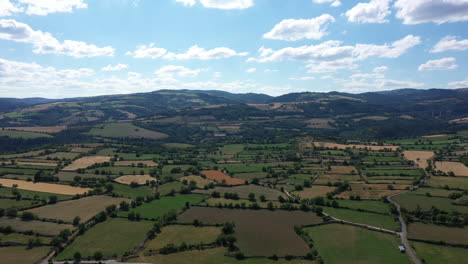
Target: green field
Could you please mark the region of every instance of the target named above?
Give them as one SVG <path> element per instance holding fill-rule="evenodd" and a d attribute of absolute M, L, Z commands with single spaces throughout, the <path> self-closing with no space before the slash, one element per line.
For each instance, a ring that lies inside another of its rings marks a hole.
<path fill-rule="evenodd" d="M 415 252 L 419 258 L 427 264 L 438 264 L 442 263 L 447 264 L 455 264 L 464 263 L 468 254 L 468 249 L 452 247 L 448 246 L 436 245 L 426 243 L 416 242 L 411 242 L 412 247 L 414 248 Z"/>
<path fill-rule="evenodd" d="M 37 247 L 32 249 L 28 249 L 23 246 L 15 246 L 13 247 L 0 247 L 0 264 L 23 263 L 35 263 L 42 258 L 46 256 L 50 249 L 49 247 Z"/>
<path fill-rule="evenodd" d="M 24 198 L 32 199 L 41 200 L 43 199 L 48 200 L 50 196 L 55 196 L 60 200 L 68 199 L 72 197 L 73 196 L 57 194 L 41 192 L 32 191 L 24 190 L 19 190 L 18 188 L 17 192 Z M 8 188 L 0 188 L 0 196 L 7 197 L 14 197 L 13 193 L 12 195 L 13 189 L 9 188 Z"/>
<path fill-rule="evenodd" d="M 26 139 L 45 138 L 51 138 L 54 137 L 48 134 L 34 132 L 22 131 L 2 130 L 0 130 L 0 131 L 0 137 L 20 138 Z"/>
<path fill-rule="evenodd" d="M 114 183 L 112 183 L 113 187 L 113 193 L 119 196 L 128 198 L 135 199 L 138 197 L 140 197 L 153 196 L 154 194 L 153 190 L 150 187 L 146 186 L 141 186 L 133 188 L 131 186 L 122 184 Z"/>
<path fill-rule="evenodd" d="M 29 200 L 22 200 L 18 201 L 13 199 L 0 199 L 0 208 L 20 208 L 26 206 L 31 205 L 33 202 Z"/>
<path fill-rule="evenodd" d="M 100 223 L 88 230 L 84 235 L 77 237 L 75 241 L 56 257 L 57 260 L 73 259 L 74 252 L 80 252 L 83 257 L 93 256 L 95 252 L 100 252 L 109 259 L 115 256 L 121 256 L 126 252 L 130 251 L 145 239 L 146 233 L 152 228 L 153 223 L 148 221 L 132 222 L 125 219 L 112 218 L 105 222 Z"/>
<path fill-rule="evenodd" d="M 171 225 L 163 228 L 161 233 L 154 239 L 150 241 L 145 245 L 146 249 L 159 249 L 169 244 L 174 244 L 172 245 L 178 246 L 185 242 L 188 245 L 209 244 L 215 242 L 217 237 L 221 234 L 221 227 L 196 227 L 188 225 Z"/>
<path fill-rule="evenodd" d="M 392 230 L 396 230 L 399 226 L 399 225 L 392 216 L 372 213 L 354 211 L 354 210 L 343 209 L 339 209 L 335 208 L 325 207 L 324 212 L 339 219 L 354 222 L 373 226 L 386 229 Z"/>
<path fill-rule="evenodd" d="M 387 214 L 391 211 L 389 205 L 384 203 L 380 201 L 364 200 L 359 201 L 351 200 L 336 200 L 338 203 L 340 207 L 345 207 L 356 210 L 360 210 L 358 209 L 369 211 L 380 213 Z"/>
<path fill-rule="evenodd" d="M 429 197 L 415 194 L 411 193 L 404 193 L 406 194 L 399 195 L 393 198 L 393 200 L 401 205 L 402 207 L 412 211 L 416 209 L 418 204 L 422 210 L 426 211 L 430 210 L 432 206 L 444 211 L 448 212 L 455 211 L 462 213 L 468 213 L 468 207 L 464 206 L 460 206 L 454 205 L 452 200 L 448 198 L 434 197 Z"/>
<path fill-rule="evenodd" d="M 181 187 L 185 186 L 180 182 L 178 181 L 174 181 L 172 182 L 166 183 L 162 185 L 161 185 L 157 188 L 157 192 L 159 192 L 161 196 L 164 196 L 168 194 L 173 191 L 178 192 L 180 191 Z"/>
<path fill-rule="evenodd" d="M 421 240 L 438 242 L 441 241 L 451 244 L 462 245 L 468 245 L 468 228 L 450 227 L 419 223 L 413 223 L 408 226 L 408 238 Z"/>
<path fill-rule="evenodd" d="M 244 185 L 232 187 L 217 187 L 213 189 L 205 190 L 197 190 L 196 193 L 202 193 L 210 195 L 214 191 L 219 192 L 222 196 L 226 193 L 237 193 L 241 199 L 248 199 L 250 193 L 254 193 L 256 198 L 259 202 L 259 196 L 264 195 L 267 200 L 278 200 L 278 197 L 281 196 L 286 197 L 281 191 L 261 186 L 257 185 L 249 184 L 251 185 Z"/>
<path fill-rule="evenodd" d="M 187 202 L 191 204 L 196 204 L 202 201 L 207 196 L 198 194 L 191 194 L 187 195 L 179 195 L 172 197 L 164 197 L 159 200 L 156 200 L 149 203 L 146 203 L 134 209 L 131 209 L 130 212 L 139 213 L 143 218 L 152 219 L 157 219 L 161 217 L 169 212 L 173 210 L 178 211 L 184 207 Z M 128 212 L 121 211 L 117 214 L 124 217 L 128 216 Z"/>
<path fill-rule="evenodd" d="M 387 234 L 347 225 L 331 224 L 321 226 L 306 228 L 305 230 L 309 237 L 313 239 L 314 243 L 316 249 L 323 258 L 325 263 L 330 264 L 340 264 L 344 263 L 363 264 L 379 263 L 380 264 L 398 264 L 411 263 L 406 254 L 401 254 L 398 249 L 400 243 L 397 237 Z"/>
<path fill-rule="evenodd" d="M 459 189 L 468 190 L 468 177 L 439 177 L 433 176 L 435 177 L 431 177 L 427 183 L 430 186 L 436 188 L 442 188 L 446 187 L 454 189 Z"/>
<path fill-rule="evenodd" d="M 99 136 L 113 138 L 140 138 L 155 139 L 159 139 L 166 138 L 167 135 L 159 132 L 153 131 L 138 127 L 130 123 L 110 123 L 101 127 L 93 128 L 88 134 L 95 136 Z"/>

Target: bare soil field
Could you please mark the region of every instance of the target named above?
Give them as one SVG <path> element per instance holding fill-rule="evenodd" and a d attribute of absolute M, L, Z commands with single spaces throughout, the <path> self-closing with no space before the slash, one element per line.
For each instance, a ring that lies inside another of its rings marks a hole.
<path fill-rule="evenodd" d="M 3 227 L 10 226 L 16 231 L 21 232 L 32 231 L 39 234 L 43 235 L 52 236 L 58 235 L 61 231 L 66 229 L 73 230 L 73 226 L 72 225 L 52 223 L 51 222 L 35 221 L 23 221 L 18 218 L 7 218 L 3 217 L 5 218 L 0 218 L 0 226 Z"/>
<path fill-rule="evenodd" d="M 50 127 L 7 127 L 6 130 L 26 131 L 29 132 L 48 133 L 58 133 L 63 131 L 67 129 L 67 127 L 65 126 L 52 126 Z"/>
<path fill-rule="evenodd" d="M 358 171 L 354 166 L 353 166 L 331 166 L 331 173 L 336 174 L 351 174 L 353 171 L 356 175 Z"/>
<path fill-rule="evenodd" d="M 189 183 L 192 181 L 195 181 L 197 185 L 198 188 L 202 188 L 207 185 L 214 182 L 213 180 L 203 178 L 199 176 L 193 175 L 190 176 L 182 177 L 177 180 L 181 181 L 181 182 L 185 180 Z"/>
<path fill-rule="evenodd" d="M 100 163 L 109 162 L 111 158 L 112 157 L 98 156 L 86 156 L 74 161 L 73 163 L 63 168 L 63 170 L 68 171 L 73 171 L 79 169 L 83 169 L 95 164 Z"/>
<path fill-rule="evenodd" d="M 463 163 L 457 162 L 441 161 L 440 163 L 438 160 L 435 164 L 436 170 L 438 170 L 442 171 L 446 173 L 452 172 L 457 176 L 468 176 L 468 167 L 466 167 Z"/>
<path fill-rule="evenodd" d="M 0 183 L 5 187 L 13 188 L 13 185 L 17 185 L 17 189 L 42 192 L 69 195 L 84 194 L 91 190 L 90 188 L 84 188 L 58 184 L 40 183 L 35 183 L 26 181 L 7 179 L 0 178 Z"/>
<path fill-rule="evenodd" d="M 403 154 L 405 157 L 405 158 L 414 162 L 418 165 L 418 167 L 425 169 L 428 165 L 427 160 L 431 159 L 435 154 L 434 152 L 430 151 L 404 151 Z"/>
<path fill-rule="evenodd" d="M 232 220 L 235 224 L 235 235 L 238 240 L 238 246 L 243 253 L 250 256 L 270 256 L 274 254 L 281 256 L 289 254 L 294 255 L 305 255 L 309 250 L 308 246 L 301 237 L 294 232 L 294 226 L 317 224 L 324 221 L 314 213 L 309 212 L 295 211 L 243 210 L 238 210 L 198 207 L 193 207 L 178 217 L 180 223 L 191 223 L 196 219 L 200 220 L 202 223 L 219 224 Z"/>
<path fill-rule="evenodd" d="M 229 185 L 240 185 L 245 184 L 245 180 L 237 178 L 232 177 L 222 172 L 215 170 L 205 170 L 200 172 L 205 175 L 208 179 L 212 179 L 222 184 L 223 180 Z"/>
<path fill-rule="evenodd" d="M 33 213 L 37 215 L 42 218 L 62 220 L 64 221 L 71 222 L 76 216 L 80 217 L 82 222 L 87 221 L 100 212 L 105 210 L 106 207 L 112 205 L 119 205 L 123 201 L 130 202 L 130 199 L 120 198 L 115 198 L 108 196 L 91 196 L 75 200 L 71 200 L 57 203 L 58 204 L 49 205 L 32 209 L 28 211 Z"/>
<path fill-rule="evenodd" d="M 382 150 L 389 149 L 394 151 L 400 148 L 399 146 L 386 145 L 382 146 L 370 145 L 365 145 L 355 144 L 349 145 L 333 143 L 321 142 L 313 142 L 312 144 L 317 147 L 329 148 L 334 149 L 332 148 L 342 149 L 351 148 L 362 149 L 366 149 L 378 151 Z"/>
<path fill-rule="evenodd" d="M 323 186 L 317 186 L 315 185 L 310 188 L 304 188 L 304 190 L 302 191 L 293 192 L 293 194 L 295 194 L 301 197 L 302 198 L 308 198 L 308 199 L 312 198 L 321 197 L 325 197 L 327 193 L 334 191 L 336 189 L 335 187 Z"/>
<path fill-rule="evenodd" d="M 141 161 L 135 160 L 127 160 L 125 161 L 116 161 L 114 164 L 114 166 L 122 166 L 126 167 L 131 166 L 136 166 L 141 163 L 142 164 L 147 166 L 148 167 L 155 167 L 159 165 L 153 161 L 145 160 L 139 160 Z"/>
<path fill-rule="evenodd" d="M 146 184 L 147 181 L 156 181 L 156 179 L 148 175 L 124 175 L 126 176 L 122 176 L 115 179 L 113 180 L 119 183 L 129 185 L 133 182 L 135 182 L 140 185 L 142 185 Z"/>

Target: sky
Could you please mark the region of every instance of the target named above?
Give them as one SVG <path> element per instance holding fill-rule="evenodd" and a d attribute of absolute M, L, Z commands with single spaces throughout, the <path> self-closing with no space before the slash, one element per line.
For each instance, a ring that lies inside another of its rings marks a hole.
<path fill-rule="evenodd" d="M 279 95 L 294 92 L 325 92 L 334 91 L 354 93 L 410 88 L 426 89 L 431 88 L 451 89 L 468 87 L 468 0 L 0 0 L 0 97 L 34 97 L 61 98 L 145 92 L 163 89 L 221 90 L 236 93 L 261 93 Z"/>

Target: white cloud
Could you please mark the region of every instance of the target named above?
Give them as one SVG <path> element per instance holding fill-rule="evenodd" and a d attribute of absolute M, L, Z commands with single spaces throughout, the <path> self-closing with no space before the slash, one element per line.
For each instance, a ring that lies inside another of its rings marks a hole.
<path fill-rule="evenodd" d="M 128 65 L 124 64 L 118 64 L 114 66 L 112 65 L 107 65 L 107 66 L 102 68 L 101 70 L 104 71 L 120 71 L 128 68 Z"/>
<path fill-rule="evenodd" d="M 314 80 L 315 78 L 316 77 L 305 76 L 303 77 L 292 77 L 288 79 L 290 80 L 297 81 L 301 81 Z"/>
<path fill-rule="evenodd" d="M 164 55 L 164 59 L 175 60 L 204 60 L 223 59 L 232 57 L 237 56 L 246 56 L 249 54 L 245 52 L 237 52 L 234 50 L 224 47 L 219 47 L 209 50 L 204 49 L 199 47 L 196 45 L 191 47 L 184 53 L 176 53 L 170 52 Z"/>
<path fill-rule="evenodd" d="M 324 73 L 335 72 L 339 70 L 350 70 L 354 69 L 358 67 L 354 62 L 355 60 L 351 58 L 346 58 L 342 59 L 329 61 L 323 61 L 316 63 L 311 63 L 306 65 L 306 68 L 308 68 L 308 73 Z"/>
<path fill-rule="evenodd" d="M 311 63 L 309 68 L 318 68 L 313 72 L 320 71 L 321 66 L 325 68 L 322 72 L 332 71 L 334 69 L 349 69 L 355 67 L 354 62 L 373 56 L 381 58 L 396 58 L 407 52 L 411 48 L 417 45 L 421 42 L 420 37 L 409 35 L 402 39 L 389 44 L 378 45 L 372 44 L 357 44 L 354 46 L 342 46 L 342 41 L 328 41 L 315 45 L 296 47 L 288 47 L 278 50 L 267 49 L 263 47 L 258 50 L 260 54 L 259 58 L 249 58 L 248 62 L 261 62 L 300 61 Z"/>
<path fill-rule="evenodd" d="M 33 52 L 39 54 L 57 54 L 71 56 L 77 58 L 104 56 L 114 56 L 114 50 L 111 46 L 101 47 L 97 47 L 96 45 L 88 44 L 84 42 L 71 40 L 65 40 L 61 42 L 55 38 L 50 33 L 33 30 L 29 25 L 12 20 L 0 19 L 0 39 L 9 40 L 17 42 L 29 43 L 35 46 Z"/>
<path fill-rule="evenodd" d="M 380 67 L 375 67 L 373 70 L 373 72 L 378 73 L 384 72 L 388 70 L 389 68 L 386 66 L 378 66 Z"/>
<path fill-rule="evenodd" d="M 155 47 L 155 43 L 152 43 L 148 45 L 143 45 L 137 46 L 136 50 L 132 52 L 127 52 L 126 55 L 132 56 L 135 58 L 147 58 L 156 59 L 161 57 L 166 54 L 167 54 L 168 51 L 166 49 L 162 48 Z"/>
<path fill-rule="evenodd" d="M 435 53 L 447 51 L 461 51 L 468 50 L 468 39 L 461 40 L 457 40 L 457 37 L 453 36 L 446 36 L 437 43 L 430 52 Z"/>
<path fill-rule="evenodd" d="M 200 2 L 203 6 L 207 8 L 224 9 L 244 9 L 252 7 L 254 5 L 254 1 L 252 0 L 200 0 Z"/>
<path fill-rule="evenodd" d="M 359 3 L 351 9 L 344 14 L 348 17 L 348 21 L 355 23 L 386 23 L 389 21 L 385 18 L 391 13 L 390 8 L 390 4 L 391 0 L 372 0 L 367 3 Z"/>
<path fill-rule="evenodd" d="M 257 71 L 257 69 L 255 68 L 250 68 L 245 72 L 249 73 L 253 73 Z"/>
<path fill-rule="evenodd" d="M 292 41 L 295 41 L 303 39 L 311 39 L 316 40 L 320 39 L 327 34 L 326 30 L 329 24 L 337 21 L 330 14 L 324 14 L 318 17 L 310 19 L 286 19 L 277 24 L 271 31 L 263 35 L 264 38 L 269 39 Z"/>
<path fill-rule="evenodd" d="M 70 13 L 77 9 L 87 8 L 87 4 L 82 0 L 19 0 L 19 4 L 20 3 L 25 5 L 25 10 L 26 14 L 31 15 L 47 15 L 51 13 L 60 13 L 64 12 L 66 13 Z"/>
<path fill-rule="evenodd" d="M 447 85 L 452 88 L 468 88 L 468 79 L 467 79 L 463 81 L 459 81 L 451 82 Z"/>
<path fill-rule="evenodd" d="M 353 92 L 362 92 L 372 90 L 389 90 L 407 88 L 416 88 L 424 86 L 424 83 L 415 82 L 411 81 L 397 80 L 381 78 L 372 81 L 368 81 L 364 79 L 359 80 L 353 79 L 349 81 L 345 81 L 342 83 L 343 87 L 348 88 L 354 88 Z"/>
<path fill-rule="evenodd" d="M 197 77 L 202 70 L 201 69 L 197 69 L 193 70 L 182 66 L 172 65 L 166 65 L 168 66 L 164 66 L 154 72 L 154 73 L 160 77 L 166 77 L 170 78 L 177 77 Z"/>
<path fill-rule="evenodd" d="M 445 70 L 452 70 L 458 68 L 458 66 L 456 63 L 456 58 L 450 57 L 449 57 L 437 60 L 430 60 L 424 64 L 421 64 L 418 69 L 420 71 L 426 71 Z"/>
<path fill-rule="evenodd" d="M 14 14 L 14 13 L 18 13 L 23 11 L 23 8 L 18 6 L 10 1 L 11 0 L 0 0 L 0 16 L 10 16 Z"/>
<path fill-rule="evenodd" d="M 314 3 L 322 4 L 325 3 L 331 3 L 331 5 L 332 7 L 336 7 L 341 6 L 341 2 L 338 0 L 313 0 Z"/>
<path fill-rule="evenodd" d="M 176 2 L 180 2 L 181 3 L 185 6 L 194 6 L 196 4 L 196 0 L 176 0 Z"/>
<path fill-rule="evenodd" d="M 359 74 L 354 74 L 349 77 L 352 79 L 380 79 L 384 78 L 384 76 L 383 74 L 375 73 L 367 73 L 365 74 L 361 73 L 357 73 Z"/>
<path fill-rule="evenodd" d="M 439 24 L 453 22 L 468 21 L 468 0 L 432 0 L 430 1 L 426 0 L 397 0 L 394 5 L 398 10 L 396 17 L 403 20 L 403 24 L 418 24 L 431 22 Z"/>

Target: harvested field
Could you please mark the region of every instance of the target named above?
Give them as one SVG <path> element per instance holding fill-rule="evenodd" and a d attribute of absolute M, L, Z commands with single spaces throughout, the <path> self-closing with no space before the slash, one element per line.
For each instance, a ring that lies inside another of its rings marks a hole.
<path fill-rule="evenodd" d="M 67 129 L 67 127 L 65 126 L 51 126 L 49 127 L 7 127 L 6 130 L 26 131 L 29 132 L 48 133 L 57 133 L 62 132 L 62 131 Z"/>
<path fill-rule="evenodd" d="M 190 176 L 182 177 L 177 180 L 181 181 L 181 182 L 185 180 L 189 183 L 192 181 L 195 181 L 198 188 L 202 188 L 207 185 L 214 182 L 215 181 L 209 180 L 211 179 L 206 179 L 199 176 L 193 175 Z"/>
<path fill-rule="evenodd" d="M 0 264 L 11 264 L 15 263 L 28 264 L 36 263 L 38 261 L 42 258 L 46 256 L 50 249 L 49 247 L 37 247 L 32 249 L 28 249 L 23 246 L 16 246 L 12 247 L 0 247 Z"/>
<path fill-rule="evenodd" d="M 396 237 L 388 234 L 372 231 L 354 226 L 335 224 L 325 225 L 307 228 L 305 230 L 309 237 L 314 240 L 315 248 L 323 258 L 325 263 L 346 263 L 369 264 L 373 263 L 377 264 L 407 264 L 411 263 L 407 254 L 401 254 L 398 250 L 401 241 Z"/>
<path fill-rule="evenodd" d="M 304 188 L 304 190 L 300 191 L 296 191 L 292 193 L 302 198 L 308 198 L 325 197 L 327 193 L 334 191 L 337 188 L 335 187 L 323 186 L 319 186 L 315 185 L 310 188 Z"/>
<path fill-rule="evenodd" d="M 302 256 L 310 250 L 302 238 L 294 232 L 294 226 L 317 224 L 322 222 L 323 220 L 315 214 L 301 211 L 280 211 L 258 210 L 240 210 L 194 207 L 179 216 L 179 222 L 190 223 L 197 219 L 203 223 L 216 224 L 220 224 L 228 221 L 232 221 L 236 224 L 235 232 L 240 250 L 246 255 L 265 256 L 269 256 L 276 254 L 280 257 L 288 254 Z"/>
<path fill-rule="evenodd" d="M 19 161 L 15 163 L 18 165 L 24 165 L 41 166 L 53 167 L 57 166 L 57 163 L 47 162 L 41 162 L 39 159 L 37 162 L 27 161 Z"/>
<path fill-rule="evenodd" d="M 136 167 L 140 164 L 143 164 L 143 166 L 151 167 L 155 167 L 159 165 L 153 161 L 143 160 L 126 160 L 124 161 L 116 161 L 114 164 L 114 166 L 129 166 Z"/>
<path fill-rule="evenodd" d="M 70 151 L 70 152 L 79 153 L 87 153 L 93 150 L 94 148 L 78 147 L 74 147 L 76 148 L 72 148 Z"/>
<path fill-rule="evenodd" d="M 362 149 L 366 149 L 366 148 L 370 150 L 379 151 L 388 149 L 394 151 L 400 148 L 399 146 L 385 145 L 386 146 L 367 145 L 363 145 L 357 144 L 349 145 L 333 143 L 321 142 L 313 142 L 312 144 L 316 147 L 328 148 L 335 149 L 333 148 L 342 149 L 351 148 Z"/>
<path fill-rule="evenodd" d="M 41 218 L 63 220 L 61 221 L 72 222 L 75 217 L 80 216 L 82 223 L 90 219 L 100 212 L 105 210 L 107 206 L 114 205 L 118 206 L 120 202 L 125 201 L 130 202 L 130 199 L 120 198 L 115 198 L 108 196 L 91 196 L 75 200 L 71 200 L 57 203 L 57 204 L 43 206 L 29 210 L 28 211 L 33 213 L 37 215 Z"/>
<path fill-rule="evenodd" d="M 100 156 L 86 156 L 74 161 L 73 162 L 73 163 L 63 168 L 63 170 L 68 171 L 74 171 L 78 169 L 84 169 L 92 165 L 99 163 L 109 162 L 111 158 L 110 157 Z"/>
<path fill-rule="evenodd" d="M 427 243 L 417 242 L 411 242 L 412 248 L 413 246 L 417 255 L 424 263 L 429 264 L 438 264 L 442 263 L 449 264 L 453 264 L 464 263 L 468 254 L 468 249 L 464 248 L 460 248 L 448 246 L 436 245 Z"/>
<path fill-rule="evenodd" d="M 34 191 L 51 193 L 56 194 L 71 195 L 82 194 L 86 193 L 92 189 L 88 188 L 74 187 L 73 186 L 57 184 L 41 183 L 37 183 L 25 181 L 8 179 L 0 178 L 0 183 L 3 187 L 7 187 L 12 188 L 16 184 L 18 189 Z"/>
<path fill-rule="evenodd" d="M 383 197 L 402 192 L 404 190 L 354 190 L 352 191 L 347 191 L 339 194 L 335 196 L 335 198 L 344 199 L 350 199 L 352 195 L 353 196 L 360 196 L 361 199 L 370 200 L 379 200 Z"/>
<path fill-rule="evenodd" d="M 213 189 L 207 190 L 197 190 L 198 193 L 210 194 L 214 191 L 219 192 L 223 197 L 224 193 L 237 193 L 241 199 L 248 199 L 249 193 L 254 193 L 257 199 L 263 194 L 267 200 L 278 200 L 278 196 L 286 197 L 281 191 L 257 185 L 251 185 L 247 185 L 231 187 L 217 187 Z"/>
<path fill-rule="evenodd" d="M 405 157 L 405 158 L 414 162 L 418 165 L 418 167 L 425 169 L 428 165 L 427 160 L 431 159 L 435 154 L 434 152 L 430 151 L 404 151 L 403 154 Z"/>
<path fill-rule="evenodd" d="M 437 171 L 438 170 L 442 171 L 448 174 L 448 173 L 452 172 L 457 176 L 468 176 L 468 167 L 466 167 L 463 163 L 457 162 L 442 161 L 438 161 L 434 163 Z"/>
<path fill-rule="evenodd" d="M 37 156 L 44 152 L 43 150 L 36 150 L 38 151 L 33 151 L 21 153 L 13 154 L 0 155 L 0 158 L 10 159 L 13 158 L 17 158 L 30 157 Z"/>
<path fill-rule="evenodd" d="M 209 226 L 205 227 L 197 227 L 186 225 L 170 225 L 163 228 L 161 233 L 154 239 L 145 244 L 145 248 L 150 249 L 159 249 L 169 244 L 173 244 L 177 246 L 181 245 L 182 243 L 186 243 L 188 245 L 209 244 L 215 242 L 217 237 L 221 234 L 221 227 L 213 227 Z"/>
<path fill-rule="evenodd" d="M 229 185 L 240 185 L 245 184 L 245 180 L 237 178 L 232 177 L 222 172 L 215 170 L 205 170 L 200 172 L 203 174 L 209 179 L 215 180 L 216 181 L 220 183 L 224 182 Z"/>
<path fill-rule="evenodd" d="M 352 174 L 354 172 L 355 175 L 356 173 L 357 175 L 358 171 L 354 166 L 331 166 L 331 173 L 336 174 Z"/>
<path fill-rule="evenodd" d="M 445 137 L 448 135 L 446 134 L 435 134 L 437 135 L 433 135 L 421 136 L 424 138 L 432 138 Z"/>
<path fill-rule="evenodd" d="M 17 218 L 7 218 L 3 217 L 5 218 L 0 218 L 0 226 L 3 227 L 10 226 L 16 231 L 21 232 L 32 231 L 37 234 L 45 235 L 50 236 L 54 236 L 58 235 L 61 231 L 66 229 L 73 230 L 74 227 L 72 225 L 62 224 L 58 224 L 49 222 L 35 221 L 23 221 Z"/>
<path fill-rule="evenodd" d="M 135 221 L 131 222 L 126 219 L 115 218 L 111 218 L 105 222 L 97 224 L 89 230 L 83 235 L 79 236 L 62 252 L 55 258 L 59 260 L 72 259 L 75 252 L 80 252 L 84 258 L 93 256 L 95 252 L 100 251 L 107 258 L 112 258 L 113 255 L 121 256 L 126 252 L 130 251 L 136 247 L 139 243 L 143 241 L 147 233 L 152 227 L 154 223 L 147 221 Z"/>
<path fill-rule="evenodd" d="M 113 180 L 119 183 L 129 185 L 133 182 L 135 182 L 140 185 L 143 185 L 147 183 L 147 181 L 151 182 L 152 181 L 156 181 L 156 179 L 148 175 L 125 175 L 127 176 L 122 176 L 115 179 Z"/>
<path fill-rule="evenodd" d="M 392 184 L 363 184 L 360 183 L 356 184 L 351 184 L 351 189 L 354 190 L 388 190 L 389 185 L 390 185 L 396 190 L 405 190 L 409 187 L 412 187 L 412 185 Z"/>
<path fill-rule="evenodd" d="M 468 228 L 450 227 L 441 226 L 419 223 L 411 223 L 408 228 L 408 238 L 415 239 L 438 242 L 441 241 L 451 244 L 468 245 Z"/>

